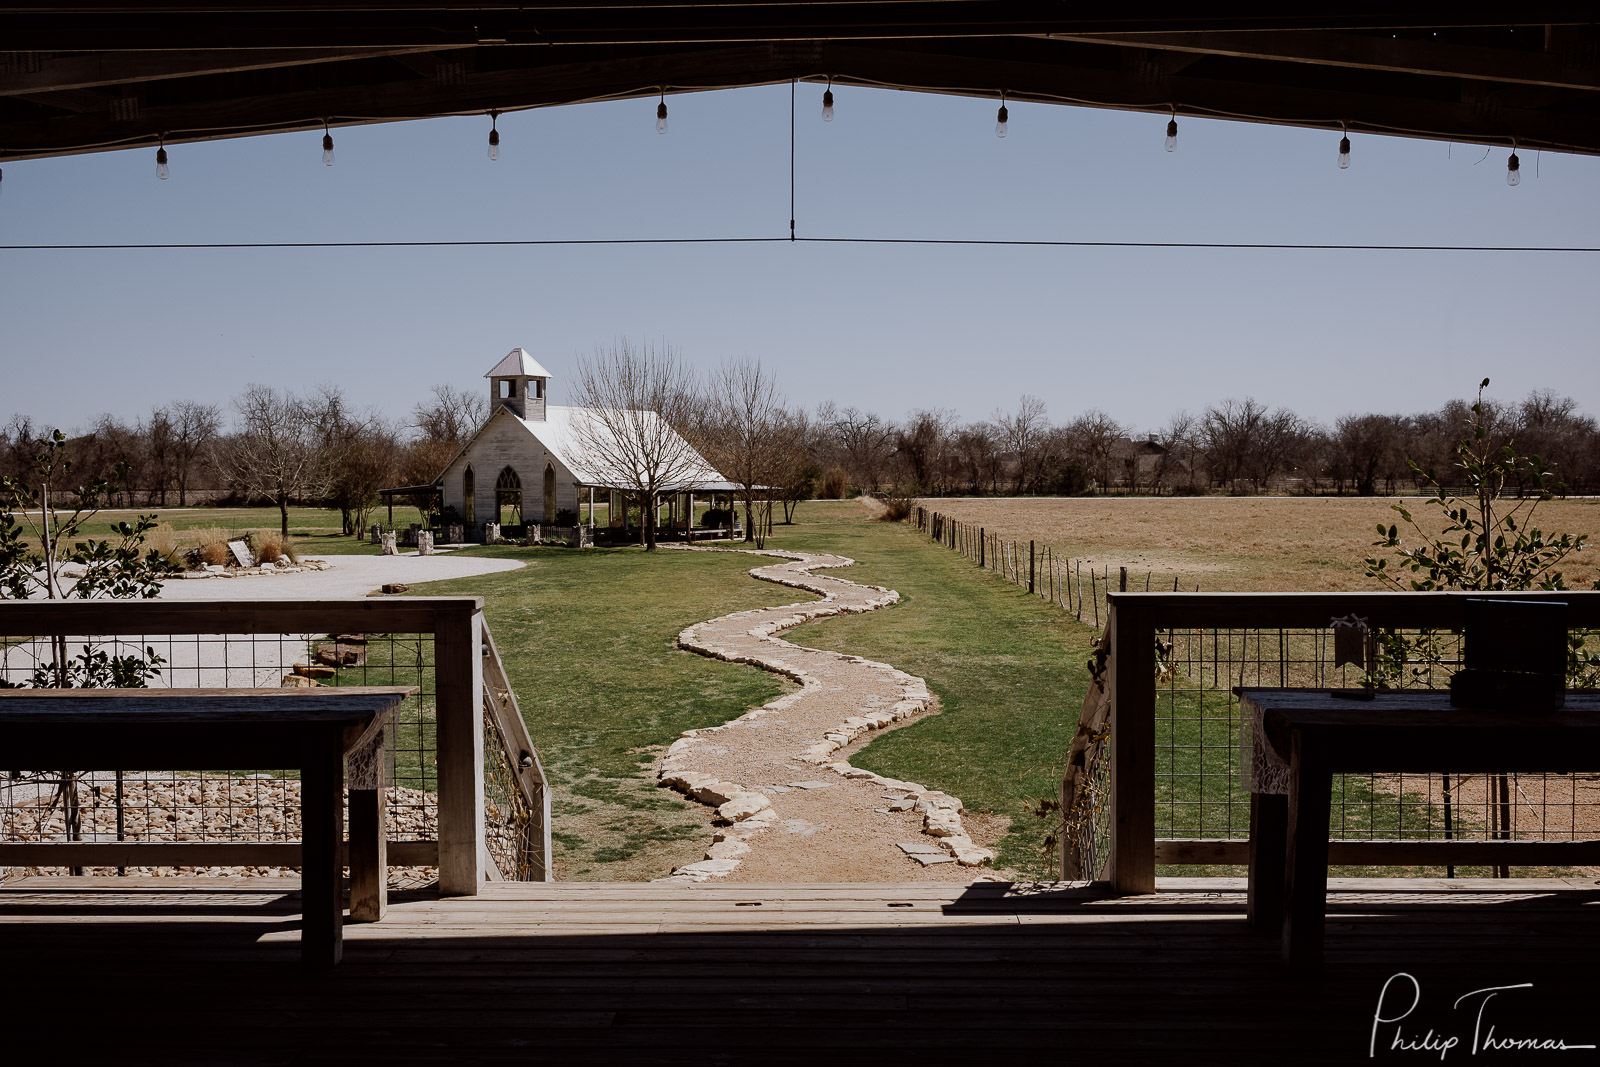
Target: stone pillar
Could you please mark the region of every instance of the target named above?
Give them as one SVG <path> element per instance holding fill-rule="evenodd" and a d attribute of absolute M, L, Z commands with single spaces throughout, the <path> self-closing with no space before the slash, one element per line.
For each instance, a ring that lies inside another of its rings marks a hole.
<path fill-rule="evenodd" d="M 383 526 L 380 524 L 372 524 L 370 528 L 370 541 L 374 544 L 379 544 L 381 536 L 383 532 Z"/>
<path fill-rule="evenodd" d="M 398 549 L 396 543 L 396 537 L 395 533 L 390 531 L 380 533 L 382 549 L 381 555 L 398 555 Z"/>
<path fill-rule="evenodd" d="M 455 544 L 463 543 L 465 539 L 465 534 L 464 527 L 460 524 L 452 524 L 444 527 L 444 538 L 446 543 Z"/>
<path fill-rule="evenodd" d="M 499 541 L 501 536 L 501 528 L 499 523 L 494 522 L 484 523 L 484 544 L 493 544 Z"/>
<path fill-rule="evenodd" d="M 418 530 L 416 534 L 417 546 L 419 550 L 419 554 L 424 556 L 433 554 L 434 544 L 434 537 L 431 530 Z"/>

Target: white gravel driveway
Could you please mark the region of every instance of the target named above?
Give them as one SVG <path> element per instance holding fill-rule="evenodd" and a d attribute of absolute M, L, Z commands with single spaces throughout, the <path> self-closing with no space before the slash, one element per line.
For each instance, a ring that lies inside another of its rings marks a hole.
<path fill-rule="evenodd" d="M 390 583 L 412 584 L 520 569 L 526 563 L 511 559 L 445 553 L 426 556 L 411 555 L 389 556 L 337 555 L 320 557 L 332 566 L 332 570 L 246 576 L 233 578 L 179 579 L 165 583 L 160 599 L 176 601 L 248 599 L 314 599 L 363 596 Z"/>

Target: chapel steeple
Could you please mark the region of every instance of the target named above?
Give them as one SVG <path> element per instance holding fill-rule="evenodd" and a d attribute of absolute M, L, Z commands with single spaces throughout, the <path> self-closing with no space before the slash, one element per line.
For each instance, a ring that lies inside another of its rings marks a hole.
<path fill-rule="evenodd" d="M 513 349 L 484 376 L 491 380 L 491 411 L 500 406 L 508 407 L 517 417 L 532 421 L 543 422 L 546 418 L 546 389 L 550 374 L 521 347 Z"/>

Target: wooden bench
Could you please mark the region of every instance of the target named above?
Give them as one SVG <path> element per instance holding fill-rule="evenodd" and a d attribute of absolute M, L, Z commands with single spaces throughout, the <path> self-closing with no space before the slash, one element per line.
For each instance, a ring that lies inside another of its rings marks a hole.
<path fill-rule="evenodd" d="M 1600 692 L 1569 693 L 1564 710 L 1515 712 L 1451 707 L 1448 691 L 1385 691 L 1369 702 L 1337 698 L 1325 689 L 1242 688 L 1239 693 L 1242 708 L 1260 714 L 1266 744 L 1291 768 L 1288 794 L 1252 793 L 1249 886 L 1250 924 L 1262 929 L 1281 928 L 1284 959 L 1294 968 L 1314 968 L 1320 964 L 1325 923 L 1332 778 L 1341 773 L 1404 773 L 1588 772 L 1600 767 Z M 1600 845 L 1583 844 L 1599 853 Z"/>
<path fill-rule="evenodd" d="M 257 767 L 295 768 L 301 772 L 302 959 L 312 967 L 336 965 L 342 954 L 343 893 L 340 852 L 344 837 L 343 786 L 346 756 L 350 763 L 350 821 L 351 919 L 381 920 L 386 900 L 386 847 L 383 778 L 385 724 L 390 713 L 417 688 L 400 686 L 296 689 L 0 689 L 0 759 L 8 770 L 66 767 L 81 771 L 158 767 L 179 770 Z"/>

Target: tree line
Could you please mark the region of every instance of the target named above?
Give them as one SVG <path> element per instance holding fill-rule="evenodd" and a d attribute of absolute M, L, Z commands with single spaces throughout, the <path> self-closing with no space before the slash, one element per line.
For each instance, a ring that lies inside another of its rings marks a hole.
<path fill-rule="evenodd" d="M 230 402 L 229 409 L 188 400 L 160 406 L 129 423 L 106 413 L 69 437 L 64 448 L 76 484 L 109 483 L 108 507 L 185 506 L 198 501 L 225 504 L 271 504 L 279 508 L 281 532 L 287 537 L 291 504 L 319 504 L 340 510 L 345 533 L 363 529 L 383 487 L 430 484 L 488 413 L 486 397 L 439 384 L 403 418 L 392 418 L 377 409 L 356 407 L 339 387 L 326 385 L 300 393 L 252 383 Z M 0 431 L 0 475 L 26 476 L 54 430 L 16 414 Z"/>
<path fill-rule="evenodd" d="M 897 423 L 857 408 L 823 404 L 809 420 L 811 454 L 824 469 L 824 490 L 846 485 L 873 491 L 896 489 L 920 495 L 1077 495 L 1089 493 L 1236 494 L 1277 493 L 1387 495 L 1414 492 L 1425 484 L 1427 470 L 1450 471 L 1453 448 L 1472 414 L 1470 401 L 1452 400 L 1435 409 L 1413 413 L 1356 413 L 1324 425 L 1284 408 L 1270 409 L 1251 397 L 1225 399 L 1196 413 L 1180 410 L 1154 431 L 1141 433 L 1096 409 L 1053 424 L 1042 400 L 1025 395 L 1013 411 L 995 411 L 988 419 L 963 423 L 951 410 L 916 410 Z M 1600 492 L 1600 427 L 1572 398 L 1541 389 L 1516 402 L 1483 402 L 1483 422 L 1496 449 L 1511 445 L 1553 464 L 1568 493 Z"/>
<path fill-rule="evenodd" d="M 853 405 L 826 402 L 811 410 L 788 405 L 773 367 L 744 357 L 699 374 L 667 348 L 652 373 L 663 380 L 642 383 L 633 402 L 651 405 L 715 467 L 740 486 L 747 532 L 770 528 L 775 508 L 788 521 L 800 500 L 864 492 L 885 495 L 1018 495 L 1268 493 L 1384 495 L 1417 491 L 1420 477 L 1410 468 L 1449 470 L 1451 450 L 1471 414 L 1469 402 L 1457 399 L 1422 413 L 1351 413 L 1325 425 L 1245 396 L 1172 415 L 1157 430 L 1140 433 L 1095 408 L 1057 424 L 1040 398 L 1023 395 L 1015 408 L 968 422 L 949 409 L 917 409 L 896 420 Z M 226 408 L 187 400 L 160 406 L 130 422 L 107 414 L 69 436 L 67 451 L 81 483 L 103 478 L 116 486 L 115 506 L 188 506 L 200 493 L 207 502 L 274 504 L 286 533 L 291 503 L 316 503 L 339 509 L 346 533 L 364 528 L 381 488 L 430 484 L 489 414 L 486 395 L 437 385 L 402 418 L 354 405 L 336 385 L 300 393 L 250 384 Z M 1600 493 L 1600 427 L 1571 397 L 1540 389 L 1517 401 L 1484 402 L 1482 419 L 1496 448 L 1508 444 L 1551 463 L 1569 493 Z M 31 457 L 53 429 L 16 414 L 0 431 L 0 474 L 25 475 Z M 607 394 L 580 373 L 574 379 L 571 402 L 602 401 Z M 641 355 L 622 344 L 624 363 Z"/>

